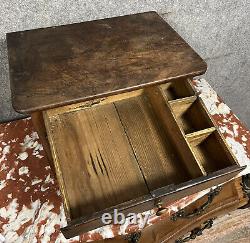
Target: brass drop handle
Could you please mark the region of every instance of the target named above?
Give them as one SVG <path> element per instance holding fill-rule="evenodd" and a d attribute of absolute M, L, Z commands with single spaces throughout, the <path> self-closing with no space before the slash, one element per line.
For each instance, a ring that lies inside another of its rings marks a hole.
<path fill-rule="evenodd" d="M 124 236 L 123 238 L 129 242 L 127 243 L 138 243 L 140 239 L 141 236 L 141 232 L 139 231 L 137 232 L 135 232 L 131 234 Z"/>
<path fill-rule="evenodd" d="M 186 210 L 182 209 L 172 215 L 171 218 L 172 221 L 176 221 L 179 218 L 191 218 L 202 214 L 209 206 L 213 201 L 215 197 L 219 194 L 222 188 L 223 187 L 219 186 L 214 189 L 211 189 L 209 193 L 208 194 L 207 193 L 208 197 L 207 201 L 198 208 L 196 208 L 193 212 L 189 213 L 188 213 L 184 211 Z"/>
<path fill-rule="evenodd" d="M 157 216 L 161 216 L 163 214 L 167 211 L 167 209 L 163 207 L 163 205 L 162 201 L 158 201 L 156 204 L 156 206 L 158 209 L 156 213 Z"/>
<path fill-rule="evenodd" d="M 180 243 L 187 242 L 191 240 L 196 239 L 196 237 L 202 235 L 204 230 L 207 229 L 211 228 L 213 226 L 213 222 L 214 218 L 213 218 L 211 219 L 210 219 L 203 223 L 203 226 L 197 227 L 195 228 L 191 231 L 189 236 L 177 239 L 175 242 L 176 243 Z"/>

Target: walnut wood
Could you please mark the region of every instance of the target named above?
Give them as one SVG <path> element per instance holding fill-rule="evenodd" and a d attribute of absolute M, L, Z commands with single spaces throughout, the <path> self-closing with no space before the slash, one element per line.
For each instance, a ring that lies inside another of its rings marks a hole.
<path fill-rule="evenodd" d="M 7 35 L 7 41 L 9 57 L 11 87 L 14 107 L 16 111 L 23 113 L 30 113 L 35 111 L 105 96 L 116 93 L 137 89 L 143 86 L 166 82 L 175 78 L 187 76 L 196 76 L 202 74 L 206 71 L 206 64 L 184 40 L 155 12 L 147 12 L 138 14 L 55 27 L 9 33 Z"/>
<path fill-rule="evenodd" d="M 117 205 L 111 208 L 108 208 L 102 211 L 95 213 L 88 217 L 82 217 L 78 219 L 72 221 L 65 227 L 61 229 L 62 232 L 66 238 L 70 238 L 84 232 L 88 232 L 89 230 L 103 226 L 103 224 L 100 219 L 103 213 L 109 212 L 112 216 L 115 208 L 126 215 L 129 213 L 140 213 L 152 209 L 160 199 L 164 204 L 168 204 L 182 198 L 192 194 L 217 185 L 225 182 L 230 180 L 238 174 L 245 167 L 239 168 L 238 166 L 234 166 L 215 173 L 212 173 L 208 176 L 204 176 L 175 186 L 175 185 L 165 187 L 152 191 L 150 195 L 132 200 L 121 205 Z"/>
<path fill-rule="evenodd" d="M 240 186 L 240 180 L 238 179 L 225 185 L 220 193 L 214 200 L 205 213 L 199 216 L 189 219 L 179 219 L 175 222 L 171 221 L 167 219 L 163 221 L 158 224 L 152 226 L 152 228 L 145 229 L 139 242 L 152 243 L 168 242 L 169 243 L 175 242 L 175 240 L 184 235 L 196 227 L 200 226 L 203 222 L 211 218 L 220 216 L 238 208 L 246 203 L 247 201 L 244 195 Z M 186 210 L 191 211 L 198 207 L 206 201 L 206 196 L 205 196 L 199 200 L 186 208 Z"/>
<path fill-rule="evenodd" d="M 229 180 L 240 172 L 245 167 L 239 167 L 233 160 L 229 159 L 232 163 L 227 163 L 227 152 L 220 151 L 222 163 L 215 168 L 208 176 L 201 176 L 207 174 L 207 164 L 203 165 L 203 161 L 198 160 L 193 147 L 197 147 L 208 138 L 207 134 L 215 132 L 215 127 L 185 135 L 178 125 L 174 113 L 178 107 L 187 102 L 200 102 L 192 96 L 169 101 L 161 87 L 154 86 L 149 88 L 93 100 L 48 110 L 43 112 L 54 159 L 57 175 L 63 196 L 69 225 L 61 230 L 65 237 L 69 238 L 103 225 L 100 219 L 103 213 L 108 212 L 112 214 L 115 207 L 125 214 L 133 212 L 137 213 L 152 209 L 158 200 L 169 203 L 194 193 Z M 193 168 L 197 168 L 198 173 L 194 174 Z M 214 166 L 213 161 L 209 159 L 208 162 Z M 175 104 L 175 111 L 170 107 Z M 201 107 L 199 111 L 205 112 Z M 217 143 L 219 138 L 214 138 Z"/>

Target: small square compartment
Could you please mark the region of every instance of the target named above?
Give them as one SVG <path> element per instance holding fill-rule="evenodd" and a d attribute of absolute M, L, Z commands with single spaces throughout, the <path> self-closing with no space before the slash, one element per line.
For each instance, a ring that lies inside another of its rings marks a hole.
<path fill-rule="evenodd" d="M 165 93 L 169 101 L 183 98 L 191 96 L 194 96 L 195 94 L 194 90 L 190 83 L 191 81 L 187 79 L 183 79 L 183 78 L 175 81 L 169 82 L 165 84 L 161 85 L 161 86 Z"/>
<path fill-rule="evenodd" d="M 201 137 L 197 137 L 197 141 L 194 137 L 193 139 L 192 137 L 191 148 L 197 160 L 201 165 L 204 169 L 206 173 L 210 173 L 226 168 L 235 164 L 235 160 L 217 131 L 214 131 L 213 133 L 207 134 L 201 139 Z"/>
<path fill-rule="evenodd" d="M 178 123 L 182 130 L 183 130 L 185 134 L 191 133 L 211 127 L 213 127 L 213 124 L 209 116 L 206 112 L 206 111 L 198 99 L 197 98 L 194 100 L 184 100 L 184 99 L 177 102 L 173 102 L 172 101 L 171 106 L 176 117 Z"/>

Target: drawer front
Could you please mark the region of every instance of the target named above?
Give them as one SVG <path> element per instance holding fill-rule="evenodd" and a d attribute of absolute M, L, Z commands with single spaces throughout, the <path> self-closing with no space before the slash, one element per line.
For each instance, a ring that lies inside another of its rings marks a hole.
<path fill-rule="evenodd" d="M 125 204 L 118 205 L 114 207 L 101 212 L 96 213 L 94 217 L 82 218 L 69 222 L 68 226 L 61 229 L 62 232 L 66 238 L 70 238 L 93 229 L 103 226 L 103 222 L 101 220 L 102 214 L 109 212 L 112 216 L 115 208 L 126 215 L 130 213 L 140 213 L 155 208 L 160 200 L 164 206 L 164 204 L 168 204 L 184 197 L 192 194 L 223 183 L 231 179 L 237 175 L 243 168 L 237 166 L 233 166 L 233 167 L 222 170 L 224 171 L 219 171 L 209 176 L 199 178 L 196 180 L 186 183 L 179 187 L 176 186 L 164 188 L 159 189 L 152 192 L 152 195 L 148 195 L 148 197 L 140 198 L 132 201 Z"/>
<path fill-rule="evenodd" d="M 196 228 L 203 228 L 205 222 L 218 216 L 226 214 L 246 204 L 247 200 L 244 196 L 241 186 L 241 179 L 239 178 L 229 182 L 222 186 L 222 189 L 209 206 L 202 214 L 198 215 L 188 218 L 178 218 L 175 222 L 170 218 L 165 219 L 158 223 L 154 225 L 148 227 L 143 230 L 140 238 L 139 243 L 161 243 L 165 242 L 170 243 L 176 243 L 176 241 L 186 238 L 186 236 L 190 235 L 192 230 Z M 205 196 L 188 206 L 184 209 L 186 213 L 190 213 L 200 208 L 207 200 L 208 196 L 206 194 Z"/>

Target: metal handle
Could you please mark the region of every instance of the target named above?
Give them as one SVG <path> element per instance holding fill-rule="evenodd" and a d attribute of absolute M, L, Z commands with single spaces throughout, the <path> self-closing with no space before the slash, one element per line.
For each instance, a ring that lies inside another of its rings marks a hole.
<path fill-rule="evenodd" d="M 125 236 L 123 238 L 129 242 L 127 243 L 135 243 L 139 242 L 139 240 L 141 236 L 141 232 L 139 231 L 137 232 L 135 232 Z"/>
<path fill-rule="evenodd" d="M 213 224 L 213 220 L 216 218 L 213 218 L 208 220 L 203 223 L 203 226 L 197 227 L 192 230 L 189 236 L 177 239 L 177 240 L 174 242 L 179 243 L 187 242 L 194 239 L 198 236 L 202 235 L 204 230 L 207 229 L 211 228 Z"/>
<path fill-rule="evenodd" d="M 172 221 L 176 221 L 179 218 L 191 218 L 202 214 L 209 206 L 213 201 L 215 197 L 219 194 L 222 188 L 223 187 L 219 186 L 214 189 L 210 189 L 212 190 L 207 194 L 208 196 L 208 197 L 207 201 L 198 208 L 196 208 L 193 212 L 189 213 L 188 213 L 184 211 L 186 210 L 182 209 L 172 215 L 171 218 Z"/>
<path fill-rule="evenodd" d="M 158 209 L 156 213 L 157 216 L 161 216 L 163 214 L 167 211 L 167 209 L 163 207 L 163 203 L 160 201 L 158 201 L 156 205 L 156 206 Z"/>

